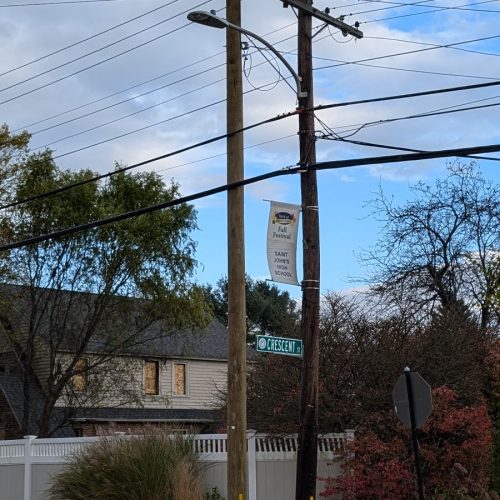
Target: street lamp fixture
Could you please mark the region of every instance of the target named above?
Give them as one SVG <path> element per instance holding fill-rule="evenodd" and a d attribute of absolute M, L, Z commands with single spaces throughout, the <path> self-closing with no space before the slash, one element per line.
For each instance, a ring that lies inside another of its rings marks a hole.
<path fill-rule="evenodd" d="M 221 29 L 225 28 L 235 30 L 250 37 L 255 39 L 267 47 L 284 65 L 288 70 L 296 82 L 296 91 L 297 99 L 307 97 L 307 92 L 301 90 L 301 78 L 295 71 L 278 50 L 263 38 L 256 34 L 215 15 L 214 13 L 205 11 L 193 11 L 188 14 L 187 17 L 190 21 L 207 26 Z"/>

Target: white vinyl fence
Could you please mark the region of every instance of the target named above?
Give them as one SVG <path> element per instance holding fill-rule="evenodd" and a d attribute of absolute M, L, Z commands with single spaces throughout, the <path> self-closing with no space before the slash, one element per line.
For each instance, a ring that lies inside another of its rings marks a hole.
<path fill-rule="evenodd" d="M 33 435 L 21 440 L 0 441 L 0 500 L 43 500 L 51 477 L 63 469 L 67 461 L 82 449 L 101 438 L 95 437 L 79 438 L 37 439 Z M 290 500 L 295 495 L 295 475 L 297 444 L 297 436 L 271 437 L 248 431 L 248 491 L 246 500 Z M 202 461 L 210 464 L 204 472 L 204 485 L 207 490 L 216 487 L 225 498 L 226 494 L 227 463 L 227 434 L 202 434 L 192 438 L 194 448 Z M 353 439 L 353 431 L 344 433 L 323 435 L 318 438 L 318 477 L 336 476 L 340 470 L 339 455 L 348 440 Z M 323 483 L 318 480 L 317 487 L 318 494 L 323 488 Z"/>

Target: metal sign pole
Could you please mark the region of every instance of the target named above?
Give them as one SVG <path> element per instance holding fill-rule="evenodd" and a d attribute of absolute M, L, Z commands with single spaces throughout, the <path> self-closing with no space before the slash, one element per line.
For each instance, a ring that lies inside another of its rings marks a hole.
<path fill-rule="evenodd" d="M 414 452 L 417 481 L 419 500 L 424 500 L 424 494 L 422 476 L 421 477 L 420 461 L 415 416 L 415 410 L 413 388 L 410 368 L 406 367 L 404 371 L 408 397 L 409 409 L 411 424 L 411 429 L 413 448 Z"/>

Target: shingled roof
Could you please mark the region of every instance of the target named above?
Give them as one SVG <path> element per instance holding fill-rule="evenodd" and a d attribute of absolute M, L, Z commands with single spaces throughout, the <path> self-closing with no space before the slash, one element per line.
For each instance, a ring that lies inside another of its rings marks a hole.
<path fill-rule="evenodd" d="M 228 339 L 227 329 L 215 319 L 205 327 L 196 329 L 190 328 L 180 330 L 169 327 L 164 321 L 159 320 L 153 322 L 138 332 L 132 344 L 119 351 L 120 355 L 165 357 L 172 358 L 216 360 L 227 361 Z M 81 311 L 85 310 L 96 296 L 91 294 L 78 292 L 62 292 L 72 299 L 72 306 L 68 309 L 72 317 L 69 323 L 71 327 L 66 338 L 60 344 L 60 351 L 72 352 L 75 344 L 73 334 L 80 329 L 85 319 Z M 16 316 L 15 323 L 18 328 L 23 328 L 23 323 L 30 315 L 26 313 L 30 307 L 30 287 L 5 284 L 0 284 L 0 291 L 4 297 L 11 301 L 14 306 L 10 309 Z M 106 351 L 106 332 L 98 333 L 88 342 L 87 353 L 98 353 Z M 40 330 L 40 336 L 47 335 L 51 327 L 51 310 L 50 305 L 43 310 L 42 316 L 39 320 Z M 125 297 L 117 297 L 119 301 L 128 301 L 133 307 L 141 308 L 141 300 L 136 300 Z M 257 356 L 253 348 L 247 347 L 247 359 L 253 359 Z M 45 289 L 35 289 L 35 293 L 41 294 L 52 292 Z M 125 337 L 132 332 L 122 331 Z"/>

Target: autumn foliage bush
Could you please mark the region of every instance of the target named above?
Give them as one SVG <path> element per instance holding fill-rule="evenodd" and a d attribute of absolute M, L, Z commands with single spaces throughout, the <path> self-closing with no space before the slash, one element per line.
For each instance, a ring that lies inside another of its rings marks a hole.
<path fill-rule="evenodd" d="M 491 450 L 491 424 L 485 403 L 481 402 L 473 406 L 458 406 L 456 392 L 446 387 L 441 387 L 433 390 L 433 412 L 419 434 L 422 474 L 427 498 L 480 498 L 488 491 Z M 394 499 L 400 500 L 414 498 L 415 488 L 414 458 L 410 445 L 410 433 L 390 412 L 381 412 L 372 416 L 347 449 L 340 477 L 325 479 L 326 488 L 322 493 L 323 497 L 336 496 L 345 499 Z"/>

